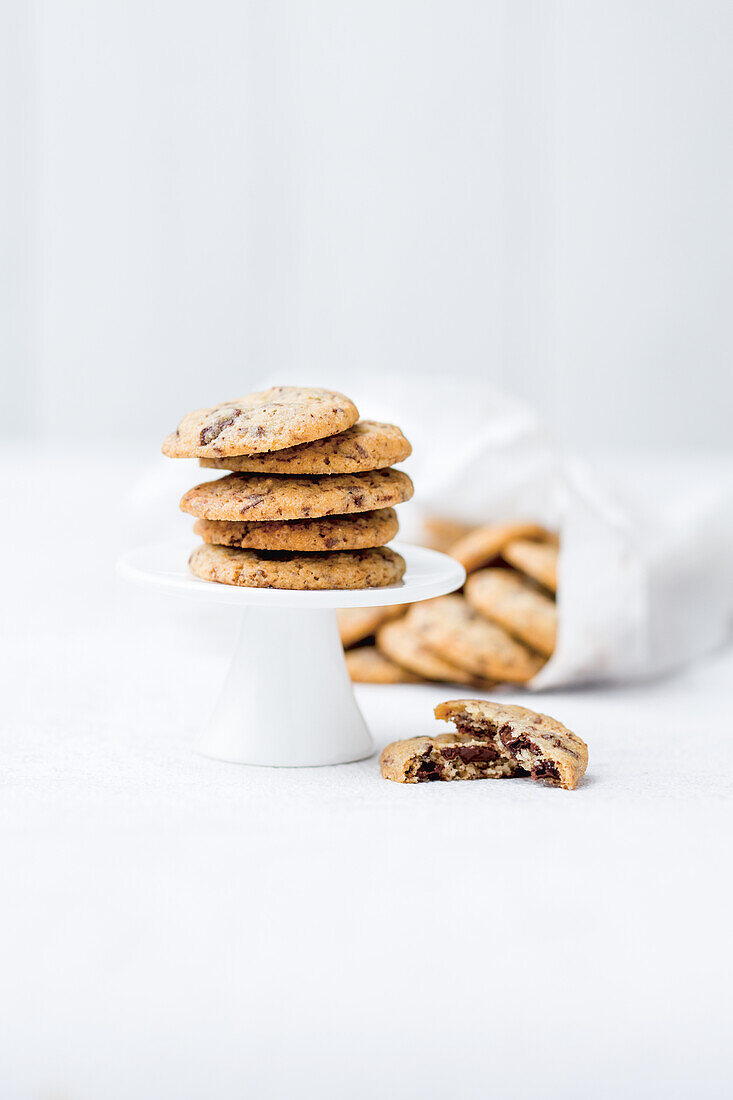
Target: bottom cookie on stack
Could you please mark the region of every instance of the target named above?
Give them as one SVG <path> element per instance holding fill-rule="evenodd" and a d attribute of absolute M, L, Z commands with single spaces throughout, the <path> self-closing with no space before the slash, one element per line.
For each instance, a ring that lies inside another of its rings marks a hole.
<path fill-rule="evenodd" d="M 296 590 L 355 589 L 386 586 L 400 581 L 406 568 L 404 558 L 387 547 L 329 553 L 285 553 L 234 548 L 206 543 L 196 548 L 189 558 L 189 568 L 200 579 L 239 586 Z"/>

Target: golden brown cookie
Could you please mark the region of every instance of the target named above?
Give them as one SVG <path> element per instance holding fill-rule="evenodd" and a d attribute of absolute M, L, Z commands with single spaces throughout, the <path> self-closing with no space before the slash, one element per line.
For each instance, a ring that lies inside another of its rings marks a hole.
<path fill-rule="evenodd" d="M 391 660 L 423 678 L 430 680 L 465 684 L 487 690 L 495 686 L 492 682 L 475 676 L 447 660 L 429 647 L 418 632 L 411 628 L 408 621 L 404 618 L 398 621 L 388 623 L 380 627 L 377 633 L 377 647 Z"/>
<path fill-rule="evenodd" d="M 290 551 L 329 551 L 367 548 L 387 544 L 397 533 L 399 525 L 394 509 L 381 509 L 352 515 L 288 521 L 240 522 L 199 519 L 194 526 L 194 531 L 208 543 L 251 549 Z"/>
<path fill-rule="evenodd" d="M 396 583 L 402 578 L 405 568 L 404 559 L 386 547 L 330 553 L 282 553 L 233 548 L 215 545 L 203 544 L 195 549 L 189 559 L 189 567 L 194 575 L 204 580 L 247 587 L 306 590 L 355 589 L 381 587 Z"/>
<path fill-rule="evenodd" d="M 381 773 L 384 778 L 397 782 L 408 783 L 495 778 L 509 778 L 516 773 L 517 767 L 513 760 L 488 738 L 449 733 L 428 737 L 417 737 L 392 743 L 383 750 L 380 756 Z"/>
<path fill-rule="evenodd" d="M 382 684 L 411 683 L 419 683 L 421 679 L 392 662 L 372 645 L 367 645 L 352 649 L 345 653 L 345 659 L 350 678 L 353 682 Z"/>
<path fill-rule="evenodd" d="M 517 538 L 538 539 L 550 538 L 550 533 L 537 524 L 516 522 L 507 524 L 492 524 L 479 527 L 462 536 L 449 547 L 448 553 L 462 564 L 469 574 L 489 562 L 502 552 L 504 545 Z"/>
<path fill-rule="evenodd" d="M 262 455 L 238 456 L 200 459 L 200 466 L 249 473 L 271 473 L 314 476 L 336 474 L 351 474 L 389 467 L 405 460 L 411 453 L 411 445 L 397 426 L 368 420 L 361 420 L 346 431 L 307 443 Z"/>
<path fill-rule="evenodd" d="M 454 722 L 460 734 L 489 738 L 497 749 L 509 754 L 519 767 L 533 779 L 547 781 L 550 785 L 574 789 L 586 771 L 588 759 L 587 745 L 575 734 L 550 716 L 521 707 L 474 699 L 457 699 L 439 704 L 434 711 L 436 718 Z"/>
<path fill-rule="evenodd" d="M 421 635 L 428 645 L 447 660 L 484 679 L 522 683 L 530 680 L 544 664 L 545 659 L 518 642 L 500 627 L 486 619 L 472 608 L 461 595 L 450 595 L 412 605 L 405 621 Z"/>
<path fill-rule="evenodd" d="M 353 403 L 341 393 L 324 389 L 280 386 L 187 414 L 180 422 L 176 431 L 166 438 L 161 450 L 170 457 L 215 457 L 266 453 L 305 443 L 347 430 L 358 420 L 358 411 Z"/>
<path fill-rule="evenodd" d="M 392 506 L 412 497 L 413 487 L 410 478 L 401 471 L 386 469 L 354 475 L 345 474 L 319 477 L 303 477 L 276 475 L 229 474 L 217 480 L 203 483 L 189 490 L 181 499 L 180 509 L 192 515 L 210 520 L 251 521 L 295 520 L 363 512 Z"/>
<path fill-rule="evenodd" d="M 521 576 L 507 569 L 491 568 L 478 571 L 469 577 L 465 587 L 466 598 L 473 608 L 540 653 L 549 656 L 554 652 L 557 632 L 557 608 L 555 602 Z"/>
<path fill-rule="evenodd" d="M 343 647 L 347 648 L 375 634 L 376 630 L 384 623 L 402 616 L 406 613 L 406 605 L 395 605 L 384 607 L 348 608 L 337 610 L 338 627 Z"/>
<path fill-rule="evenodd" d="M 535 542 L 523 539 L 517 539 L 507 544 L 502 550 L 502 556 L 509 563 L 553 592 L 557 592 L 557 568 L 559 552 L 558 548 L 550 543 Z"/>
<path fill-rule="evenodd" d="M 442 552 L 447 552 L 460 539 L 474 529 L 474 525 L 467 524 L 436 516 L 424 518 L 423 527 L 423 537 L 422 541 L 424 545 Z"/>

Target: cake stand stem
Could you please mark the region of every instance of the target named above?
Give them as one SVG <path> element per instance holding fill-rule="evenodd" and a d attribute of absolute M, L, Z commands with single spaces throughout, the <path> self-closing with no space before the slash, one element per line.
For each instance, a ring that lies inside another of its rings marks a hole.
<path fill-rule="evenodd" d="M 252 607 L 245 611 L 232 661 L 212 716 L 198 744 L 199 751 L 210 757 L 226 761 L 269 766 L 310 766 L 340 764 L 364 758 L 373 752 L 373 743 L 355 699 L 345 664 L 334 609 L 278 609 Z"/>

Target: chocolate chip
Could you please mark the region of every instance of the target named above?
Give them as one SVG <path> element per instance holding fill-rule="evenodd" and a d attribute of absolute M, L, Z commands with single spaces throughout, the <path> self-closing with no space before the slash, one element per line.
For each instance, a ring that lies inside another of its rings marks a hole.
<path fill-rule="evenodd" d="M 203 446 L 210 443 L 218 437 L 224 429 L 232 425 L 241 413 L 241 409 L 235 409 L 232 414 L 219 420 L 214 423 L 203 428 L 200 433 L 200 444 Z"/>
<path fill-rule="evenodd" d="M 557 767 L 553 762 L 546 760 L 542 760 L 533 765 L 530 770 L 530 775 L 533 780 L 548 779 L 559 782 L 560 778 Z"/>
<path fill-rule="evenodd" d="M 265 494 L 252 494 L 244 498 L 246 502 L 243 507 L 239 511 L 243 514 L 263 501 L 265 498 Z"/>
<path fill-rule="evenodd" d="M 463 716 L 456 716 L 455 723 L 457 729 L 459 733 L 476 737 L 489 739 L 493 737 L 494 733 L 494 729 L 487 723 L 482 723 L 477 721 L 473 721 L 467 717 Z"/>
<path fill-rule="evenodd" d="M 458 758 L 464 763 L 486 763 L 494 761 L 499 757 L 499 753 L 488 741 L 480 745 L 458 745 L 441 747 L 440 752 L 443 758 L 447 761 Z"/>
<path fill-rule="evenodd" d="M 565 741 L 558 736 L 547 734 L 540 735 L 543 739 L 569 755 L 576 759 L 580 759 L 579 754 Z"/>
<path fill-rule="evenodd" d="M 439 780 L 440 777 L 438 773 L 436 764 L 428 757 L 421 762 L 415 774 L 415 778 L 420 782 L 427 782 Z"/>
<path fill-rule="evenodd" d="M 501 740 L 509 752 L 513 755 L 523 751 L 528 751 L 532 756 L 537 756 L 541 755 L 541 751 L 538 746 L 528 739 L 526 735 L 522 734 L 512 738 L 500 732 Z"/>

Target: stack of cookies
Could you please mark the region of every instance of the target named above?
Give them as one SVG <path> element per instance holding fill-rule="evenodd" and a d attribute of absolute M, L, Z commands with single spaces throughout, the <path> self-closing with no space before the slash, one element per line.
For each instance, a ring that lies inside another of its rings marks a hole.
<path fill-rule="evenodd" d="M 189 568 L 200 579 L 241 586 L 289 589 L 351 589 L 384 586 L 400 581 L 406 567 L 403 558 L 385 545 L 397 534 L 398 522 L 393 506 L 411 498 L 414 489 L 408 475 L 391 467 L 409 456 L 412 447 L 397 426 L 361 419 L 354 403 L 338 392 L 314 388 L 278 387 L 186 415 L 162 446 L 167 456 L 197 458 L 202 467 L 231 472 L 191 488 L 179 502 L 182 510 L 198 518 L 194 529 L 204 542 L 190 556 Z"/>
<path fill-rule="evenodd" d="M 383 683 L 442 681 L 470 685 L 487 691 L 499 683 L 521 684 L 530 680 L 554 652 L 557 632 L 557 583 L 558 539 L 536 523 L 495 524 L 464 530 L 443 521 L 430 530 L 434 542 L 443 540 L 441 547 L 463 564 L 469 577 L 462 592 L 402 608 L 378 608 L 360 612 L 339 611 L 339 623 L 350 675 L 356 681 Z M 457 541 L 447 542 L 449 535 L 457 536 Z"/>

